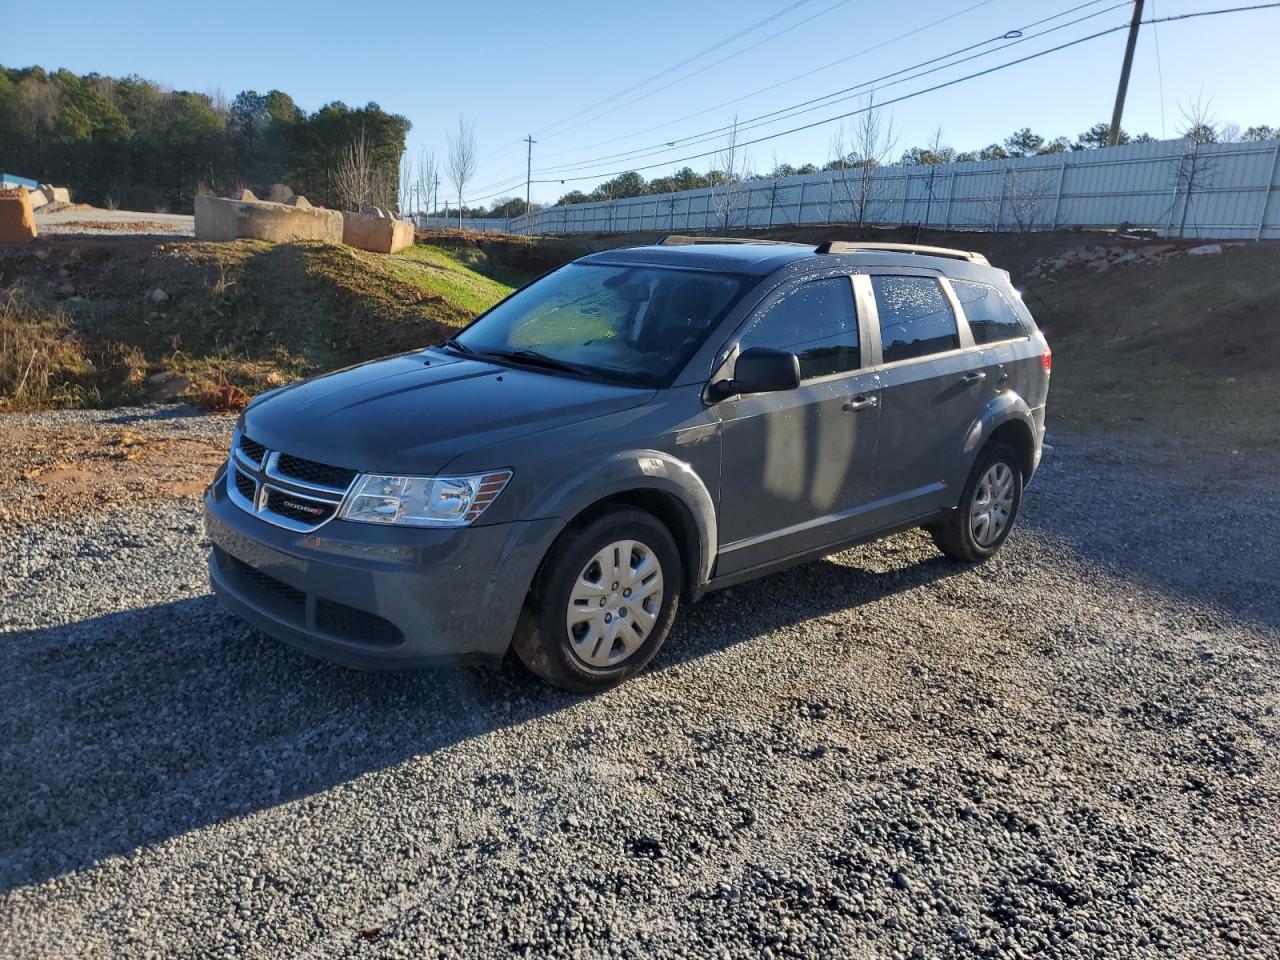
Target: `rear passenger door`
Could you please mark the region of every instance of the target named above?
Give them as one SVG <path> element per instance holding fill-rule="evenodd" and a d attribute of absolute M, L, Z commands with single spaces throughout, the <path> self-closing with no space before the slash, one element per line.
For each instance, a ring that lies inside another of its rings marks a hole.
<path fill-rule="evenodd" d="M 731 398 L 715 405 L 723 424 L 718 576 L 746 570 L 854 537 L 866 525 L 865 506 L 871 501 L 879 410 L 878 383 L 864 346 L 867 340 L 848 274 L 789 284 L 769 297 L 736 334 L 733 341 L 739 349 L 767 347 L 793 352 L 799 359 L 802 385 L 796 390 Z"/>
<path fill-rule="evenodd" d="M 950 287 L 938 272 L 917 268 L 883 268 L 872 272 L 867 281 L 875 310 L 882 412 L 875 481 L 875 511 L 880 527 L 907 522 L 957 502 L 965 476 L 963 450 L 966 434 L 988 401 L 980 357 L 967 328 L 960 323 Z"/>
<path fill-rule="evenodd" d="M 1013 390 L 1031 406 L 1038 405 L 1043 373 L 1038 351 L 1026 348 L 1031 335 L 1007 295 L 996 287 L 981 282 L 951 278 L 950 283 L 976 346 L 981 348 L 983 369 L 988 376 L 984 386 L 989 397 L 1006 390 Z"/>

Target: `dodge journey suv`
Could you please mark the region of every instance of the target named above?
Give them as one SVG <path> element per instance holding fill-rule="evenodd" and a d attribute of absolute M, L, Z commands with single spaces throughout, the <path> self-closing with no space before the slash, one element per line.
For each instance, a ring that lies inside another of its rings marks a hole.
<path fill-rule="evenodd" d="M 819 245 L 669 236 L 655 245 L 597 253 L 562 267 L 514 293 L 445 343 L 286 386 L 256 398 L 237 423 L 229 457 L 205 496 L 212 585 L 224 603 L 254 625 L 307 651 L 359 667 L 416 667 L 447 659 L 501 660 L 510 647 L 536 675 L 573 691 L 597 691 L 640 671 L 666 639 L 682 601 L 907 528 L 923 526 L 946 555 L 964 563 L 983 562 L 1010 536 L 1023 491 L 1042 459 L 1051 352 L 1010 279 L 976 253 L 916 246 L 831 242 Z"/>

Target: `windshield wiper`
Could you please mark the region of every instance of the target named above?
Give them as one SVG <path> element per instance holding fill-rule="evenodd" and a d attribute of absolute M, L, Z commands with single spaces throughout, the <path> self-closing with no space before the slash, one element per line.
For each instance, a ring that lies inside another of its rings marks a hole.
<path fill-rule="evenodd" d="M 456 338 L 449 338 L 439 346 L 450 348 L 460 353 L 471 355 L 476 354 L 476 351 L 462 343 Z"/>
<path fill-rule="evenodd" d="M 593 369 L 546 355 L 534 350 L 521 349 L 517 350 L 486 350 L 480 355 L 526 365 L 561 371 L 585 378 L 597 380 L 601 379 L 601 375 Z"/>

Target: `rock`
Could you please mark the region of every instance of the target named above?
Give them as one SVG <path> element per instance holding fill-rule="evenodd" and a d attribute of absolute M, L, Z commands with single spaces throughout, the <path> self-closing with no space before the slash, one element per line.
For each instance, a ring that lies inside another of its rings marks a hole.
<path fill-rule="evenodd" d="M 34 250 L 34 256 L 38 259 L 43 261 L 48 259 L 50 255 L 50 250 L 46 248 L 43 248 Z"/>
<path fill-rule="evenodd" d="M 1222 244 L 1214 243 L 1209 244 L 1204 244 L 1190 248 L 1185 252 L 1189 255 L 1194 255 L 1198 256 L 1207 255 L 1217 255 L 1223 252 Z"/>
<path fill-rule="evenodd" d="M 910 883 L 905 873 L 901 871 L 896 871 L 893 876 L 894 885 L 899 889 L 905 890 L 910 888 Z"/>
<path fill-rule="evenodd" d="M 70 296 L 74 295 L 76 291 L 74 285 L 68 282 L 58 285 L 57 292 L 63 296 Z"/>
<path fill-rule="evenodd" d="M 292 196 L 285 202 L 289 205 L 299 209 L 309 210 L 314 208 L 304 196 Z"/>
<path fill-rule="evenodd" d="M 163 303 L 170 300 L 170 296 L 166 291 L 158 287 L 150 291 L 148 295 L 149 299 L 155 303 Z"/>
<path fill-rule="evenodd" d="M 189 378 L 181 375 L 165 374 L 166 378 L 159 386 L 155 393 L 156 397 L 163 400 L 173 399 L 190 391 L 193 384 Z M 155 382 L 154 376 L 150 381 Z"/>

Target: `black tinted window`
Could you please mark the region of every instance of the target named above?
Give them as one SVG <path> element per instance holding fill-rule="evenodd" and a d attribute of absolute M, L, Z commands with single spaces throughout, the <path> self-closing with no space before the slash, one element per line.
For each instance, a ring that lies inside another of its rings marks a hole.
<path fill-rule="evenodd" d="M 786 293 L 749 327 L 741 341 L 741 347 L 768 347 L 790 351 L 798 356 L 802 379 L 807 379 L 856 370 L 861 366 L 857 320 L 850 279 L 845 276 L 803 283 Z"/>
<path fill-rule="evenodd" d="M 955 315 L 938 282 L 934 278 L 907 276 L 872 276 L 872 282 L 878 309 L 884 363 L 892 362 L 935 354 L 958 348 L 960 344 Z"/>
<path fill-rule="evenodd" d="M 980 345 L 1025 336 L 1026 331 L 1011 306 L 1001 293 L 994 288 L 985 284 L 967 281 L 953 280 L 952 285 L 970 327 L 975 343 Z"/>

